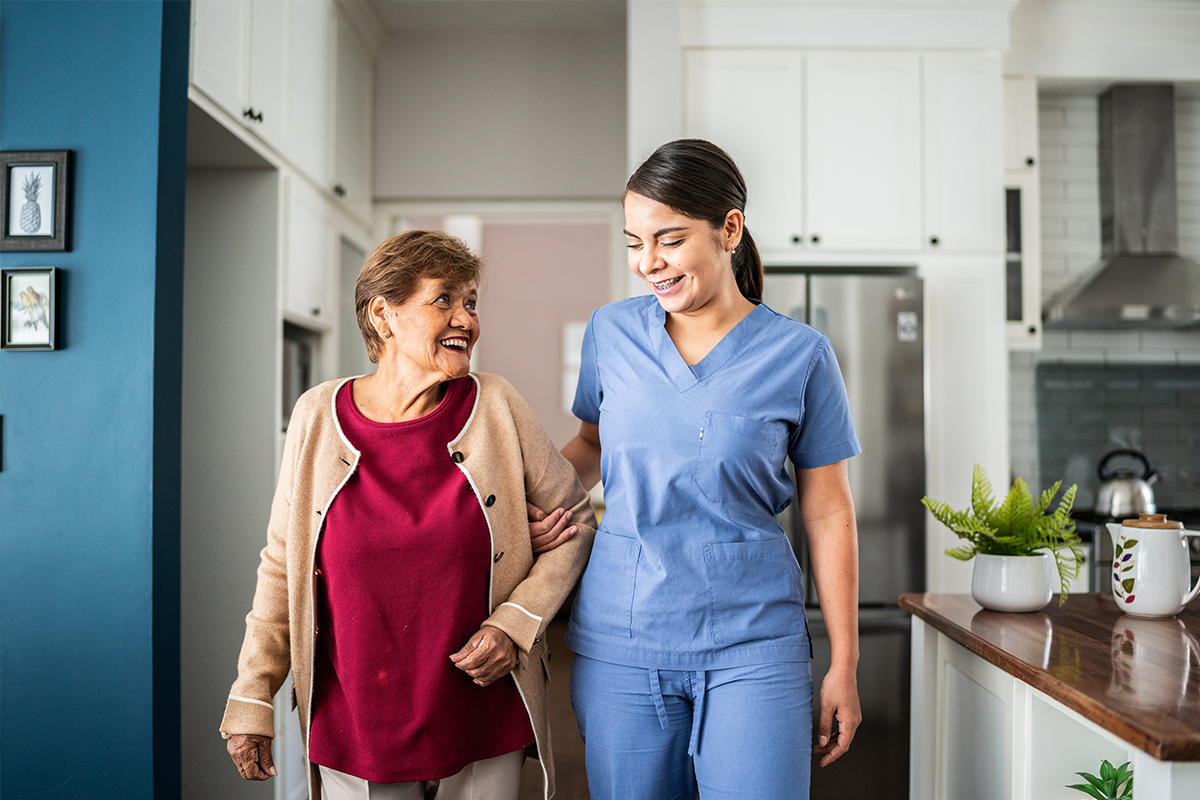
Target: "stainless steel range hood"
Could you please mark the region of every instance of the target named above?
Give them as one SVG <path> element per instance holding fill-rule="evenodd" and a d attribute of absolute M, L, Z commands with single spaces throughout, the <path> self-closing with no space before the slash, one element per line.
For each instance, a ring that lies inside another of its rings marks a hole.
<path fill-rule="evenodd" d="M 1113 85 L 1099 99 L 1099 153 L 1102 261 L 1046 303 L 1043 313 L 1045 327 L 1070 328 L 1126 328 L 1181 327 L 1200 324 L 1200 265 L 1178 254 L 1176 171 L 1173 86 L 1167 85 Z"/>

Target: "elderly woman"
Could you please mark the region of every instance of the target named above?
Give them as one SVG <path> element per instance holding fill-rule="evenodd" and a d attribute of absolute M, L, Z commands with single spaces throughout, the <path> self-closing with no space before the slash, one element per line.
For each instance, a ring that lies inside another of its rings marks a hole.
<path fill-rule="evenodd" d="M 251 612 L 221 730 L 242 777 L 261 780 L 275 774 L 269 749 L 274 729 L 272 698 L 292 670 L 313 798 L 423 798 L 429 781 L 438 781 L 438 800 L 475 797 L 516 799 L 525 753 L 540 757 L 546 798 L 554 792 L 546 691 L 544 631 L 579 576 L 588 558 L 595 522 L 586 493 L 527 405 L 509 383 L 494 375 L 469 373 L 470 352 L 480 333 L 476 309 L 480 262 L 461 242 L 440 232 L 410 231 L 382 243 L 362 268 L 355 290 L 357 319 L 376 373 L 322 384 L 302 395 L 291 418 Z M 538 527 L 526 522 L 532 508 L 557 510 Z"/>

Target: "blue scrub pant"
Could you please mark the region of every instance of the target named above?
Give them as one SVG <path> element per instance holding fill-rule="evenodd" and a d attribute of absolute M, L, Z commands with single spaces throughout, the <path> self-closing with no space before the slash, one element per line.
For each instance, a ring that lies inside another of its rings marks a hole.
<path fill-rule="evenodd" d="M 591 800 L 691 800 L 699 795 L 704 800 L 807 800 L 809 794 L 813 685 L 809 662 L 776 663 L 705 671 L 669 671 L 619 665 L 575 655 L 571 675 L 572 702 L 585 746 L 587 776 Z"/>

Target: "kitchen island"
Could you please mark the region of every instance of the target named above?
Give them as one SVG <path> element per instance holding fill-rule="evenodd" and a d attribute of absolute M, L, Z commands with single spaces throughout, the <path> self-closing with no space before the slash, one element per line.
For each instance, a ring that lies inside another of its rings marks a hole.
<path fill-rule="evenodd" d="M 1077 800 L 1086 796 L 1064 787 L 1082 781 L 1075 772 L 1098 773 L 1102 758 L 1116 765 L 1130 761 L 1135 773 L 1135 800 L 1200 800 L 1200 600 L 1172 619 L 1143 619 L 1122 614 L 1108 593 L 1072 595 L 1061 608 L 1056 598 L 1041 612 L 1022 614 L 985 611 L 968 595 L 901 594 L 900 606 L 913 615 L 910 798 L 946 800 Z"/>

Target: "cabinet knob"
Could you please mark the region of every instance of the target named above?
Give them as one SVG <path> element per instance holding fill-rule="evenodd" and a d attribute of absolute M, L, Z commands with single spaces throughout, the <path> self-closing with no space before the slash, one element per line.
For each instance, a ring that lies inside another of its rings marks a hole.
<path fill-rule="evenodd" d="M 938 246 L 939 242 L 939 238 L 936 236 L 932 236 L 929 241 L 931 246 Z"/>
<path fill-rule="evenodd" d="M 798 235 L 793 235 L 791 238 L 792 243 L 797 245 L 802 243 L 802 237 Z"/>
<path fill-rule="evenodd" d="M 1035 159 L 1031 156 L 1030 156 L 1025 159 L 1026 166 L 1032 167 L 1035 163 Z"/>
<path fill-rule="evenodd" d="M 1037 332 L 1037 327 L 1032 325 L 1028 327 L 1028 334 L 1031 336 L 1036 336 Z"/>
<path fill-rule="evenodd" d="M 814 244 L 818 244 L 820 241 L 820 236 L 814 233 L 811 237 L 811 242 Z"/>
<path fill-rule="evenodd" d="M 312 316 L 316 317 L 320 315 L 321 310 L 320 307 L 314 307 L 312 310 Z"/>
<path fill-rule="evenodd" d="M 333 188 L 334 194 L 339 197 L 345 197 L 346 193 L 344 186 L 340 184 L 336 184 Z"/>

